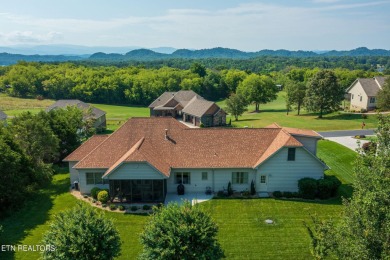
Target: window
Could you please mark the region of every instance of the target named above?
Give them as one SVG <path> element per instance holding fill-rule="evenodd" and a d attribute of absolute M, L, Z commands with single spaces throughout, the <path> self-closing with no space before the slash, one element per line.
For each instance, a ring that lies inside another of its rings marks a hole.
<path fill-rule="evenodd" d="M 175 175 L 175 183 L 178 184 L 190 184 L 190 173 L 188 172 L 176 172 Z"/>
<path fill-rule="evenodd" d="M 371 97 L 370 99 L 370 103 L 375 103 L 376 101 L 375 97 Z"/>
<path fill-rule="evenodd" d="M 104 173 L 92 172 L 87 172 L 86 175 L 86 184 L 89 185 L 101 184 L 105 184 L 102 178 L 103 174 Z"/>
<path fill-rule="evenodd" d="M 288 161 L 295 161 L 295 158 L 296 148 L 288 148 Z"/>
<path fill-rule="evenodd" d="M 208 172 L 202 172 L 202 180 L 207 180 L 208 178 Z"/>
<path fill-rule="evenodd" d="M 261 183 L 266 183 L 266 176 L 265 175 L 261 175 L 260 182 Z"/>
<path fill-rule="evenodd" d="M 235 184 L 247 184 L 248 182 L 248 173 L 246 172 L 233 172 L 232 175 L 232 183 Z"/>
<path fill-rule="evenodd" d="M 351 99 L 354 99 L 354 94 L 352 94 L 351 97 Z"/>
<path fill-rule="evenodd" d="M 360 96 L 360 101 L 362 101 L 362 96 Z"/>

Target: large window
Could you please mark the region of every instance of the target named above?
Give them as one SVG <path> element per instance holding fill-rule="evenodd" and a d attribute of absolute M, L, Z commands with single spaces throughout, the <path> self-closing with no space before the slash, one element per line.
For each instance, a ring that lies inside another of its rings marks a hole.
<path fill-rule="evenodd" d="M 288 148 L 288 156 L 287 160 L 290 161 L 295 161 L 295 158 L 296 148 Z"/>
<path fill-rule="evenodd" d="M 175 175 L 175 183 L 178 184 L 190 184 L 190 173 L 188 172 L 176 172 Z"/>
<path fill-rule="evenodd" d="M 87 172 L 86 175 L 86 184 L 89 185 L 104 184 L 104 182 L 102 178 L 103 174 L 104 173 L 92 172 Z"/>
<path fill-rule="evenodd" d="M 232 175 L 232 183 L 235 184 L 247 184 L 248 182 L 248 172 L 233 172 Z"/>

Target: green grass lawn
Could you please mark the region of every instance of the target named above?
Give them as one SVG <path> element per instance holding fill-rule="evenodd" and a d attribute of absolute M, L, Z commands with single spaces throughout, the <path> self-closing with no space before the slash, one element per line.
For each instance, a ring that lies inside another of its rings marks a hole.
<path fill-rule="evenodd" d="M 310 215 L 316 214 L 323 219 L 332 218 L 338 220 L 342 207 L 340 198 L 323 201 L 307 201 L 268 199 L 238 200 L 229 199 L 223 200 L 216 199 L 200 204 L 204 209 L 208 211 L 219 226 L 219 233 L 218 238 L 228 259 L 311 259 L 310 250 L 310 239 L 302 222 L 310 222 Z M 55 214 L 74 205 L 78 200 L 68 193 L 69 181 L 69 174 L 62 173 L 54 176 L 53 181 L 50 187 L 39 192 L 36 196 L 31 198 L 21 209 L 7 218 L 0 221 L 4 228 L 4 232 L 0 237 L 0 244 L 23 245 L 35 245 L 40 243 L 44 232 L 48 230 L 50 222 Z M 115 225 L 119 230 L 122 242 L 122 255 L 117 259 L 135 259 L 142 249 L 139 240 L 139 235 L 148 219 L 148 216 L 128 215 L 106 212 L 106 216 L 113 219 Z M 328 170 L 327 174 L 336 175 L 345 185 L 349 185 L 354 179 L 350 162 L 355 158 L 356 153 L 331 141 L 319 141 L 318 154 L 332 169 Z M 37 259 L 40 254 L 36 252 L 22 252 L 10 253 L 0 252 L 0 259 Z M 275 220 L 276 225 L 265 225 L 264 220 L 268 218 Z M 343 196 L 351 193 L 351 188 L 340 192 Z M 341 189 L 345 189 L 344 185 Z"/>
<path fill-rule="evenodd" d="M 341 112 L 335 112 L 324 115 L 322 119 L 318 118 L 318 115 L 314 113 L 309 113 L 302 109 L 301 111 L 301 115 L 297 116 L 297 111 L 290 111 L 288 116 L 286 113 L 285 100 L 285 92 L 279 92 L 276 100 L 266 104 L 260 104 L 260 113 L 253 113 L 255 109 L 253 105 L 248 106 L 248 111 L 241 116 L 237 122 L 234 118 L 228 115 L 227 122 L 231 119 L 233 126 L 238 127 L 242 127 L 246 126 L 251 127 L 264 127 L 275 122 L 282 126 L 289 127 L 312 129 L 318 131 L 341 130 L 356 129 L 360 129 L 363 121 L 365 122 L 367 128 L 376 128 L 377 124 L 377 119 L 376 115 L 370 115 L 364 120 L 360 114 L 352 114 Z M 220 107 L 225 108 L 225 101 L 216 102 Z"/>

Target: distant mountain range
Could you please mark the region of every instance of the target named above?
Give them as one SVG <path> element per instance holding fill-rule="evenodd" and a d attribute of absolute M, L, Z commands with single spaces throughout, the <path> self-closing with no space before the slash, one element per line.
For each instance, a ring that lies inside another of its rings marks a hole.
<path fill-rule="evenodd" d="M 19 49 L 15 48 L 5 47 L 0 47 L 0 65 L 8 65 L 13 64 L 20 60 L 31 61 L 54 62 L 89 60 L 90 61 L 124 61 L 128 60 L 145 61 L 179 58 L 188 59 L 217 58 L 240 59 L 247 59 L 266 56 L 289 57 L 294 57 L 298 58 L 307 57 L 338 57 L 345 56 L 349 57 L 366 56 L 390 56 L 390 50 L 378 49 L 370 49 L 363 47 L 347 51 L 309 51 L 269 50 L 263 50 L 255 52 L 245 52 L 240 50 L 217 47 L 218 48 L 196 50 L 180 49 L 177 50 L 169 47 L 163 47 L 151 49 L 134 49 L 127 51 L 133 47 L 91 47 L 68 45 L 50 45 L 48 46 L 37 46 L 29 51 L 39 53 L 61 53 L 61 55 L 48 54 L 44 55 L 10 54 Z M 102 50 L 89 55 L 87 51 L 97 50 Z M 24 47 L 24 53 L 28 53 L 26 47 Z"/>

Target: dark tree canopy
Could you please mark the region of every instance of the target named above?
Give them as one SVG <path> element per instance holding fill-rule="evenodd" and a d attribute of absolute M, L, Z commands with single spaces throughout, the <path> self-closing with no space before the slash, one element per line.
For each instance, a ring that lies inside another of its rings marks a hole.
<path fill-rule="evenodd" d="M 385 84 L 382 89 L 378 92 L 377 97 L 377 107 L 383 111 L 389 111 L 390 109 L 390 76 L 386 78 Z"/>
<path fill-rule="evenodd" d="M 163 207 L 159 209 L 155 208 L 156 211 L 151 218 L 140 237 L 143 250 L 140 259 L 203 259 L 221 259 L 224 255 L 220 245 L 217 240 L 217 236 L 218 228 L 209 215 L 204 212 L 198 205 L 192 206 L 187 200 L 183 205 L 179 206 L 178 204 L 170 203 L 167 207 Z"/>
<path fill-rule="evenodd" d="M 339 86 L 337 78 L 334 72 L 330 70 L 321 70 L 312 77 L 309 82 L 307 87 L 306 94 L 306 107 L 309 111 L 318 112 L 319 114 L 319 118 L 322 118 L 323 113 L 338 110 L 342 101 L 344 97 L 344 90 Z"/>

